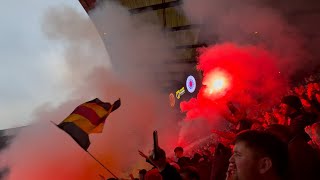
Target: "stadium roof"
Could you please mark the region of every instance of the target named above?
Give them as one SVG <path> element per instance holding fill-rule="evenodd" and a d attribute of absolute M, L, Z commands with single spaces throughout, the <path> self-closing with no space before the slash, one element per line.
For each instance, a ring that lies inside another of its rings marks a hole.
<path fill-rule="evenodd" d="M 157 14 L 159 22 L 163 27 L 168 36 L 176 42 L 176 50 L 179 57 L 175 59 L 168 60 L 168 64 L 182 66 L 190 66 L 190 69 L 195 69 L 197 52 L 196 49 L 206 45 L 199 40 L 199 35 L 201 30 L 201 26 L 196 24 L 191 24 L 184 15 L 181 7 L 183 0 L 112 0 L 114 1 L 118 1 L 134 15 L 140 15 L 144 13 L 153 12 Z M 317 39 L 319 36 L 320 25 L 316 25 L 317 23 L 311 22 L 320 17 L 320 0 L 310 0 L 306 2 L 302 0 L 285 0 L 281 1 L 271 0 L 261 0 L 261 2 L 267 4 L 271 7 L 281 11 L 290 24 L 296 25 L 308 40 Z M 165 81 L 167 87 L 173 82 L 181 80 L 186 74 L 185 70 L 180 72 L 175 68 L 175 71 L 168 73 L 171 79 Z M 79 0 L 82 5 L 87 12 L 91 10 L 103 0 Z M 317 49 L 313 50 L 318 46 L 311 46 L 312 51 L 318 52 Z M 310 17 L 314 17 L 311 20 Z"/>
<path fill-rule="evenodd" d="M 160 24 L 164 29 L 164 33 L 169 37 L 174 40 L 176 46 L 176 50 L 178 57 L 177 59 L 171 59 L 167 61 L 168 66 L 183 66 L 180 71 L 179 68 L 171 68 L 176 70 L 169 73 L 168 71 L 167 76 L 171 78 L 167 79 L 160 78 L 161 83 L 165 89 L 171 88 L 177 86 L 177 81 L 184 81 L 184 78 L 191 72 L 196 73 L 195 68 L 196 62 L 195 58 L 197 53 L 196 52 L 197 48 L 205 46 L 205 44 L 200 42 L 198 37 L 200 30 L 200 25 L 194 24 L 190 24 L 187 19 L 183 14 L 181 7 L 182 3 L 182 0 L 118 0 L 123 6 L 127 8 L 130 13 L 137 16 L 146 13 L 154 12 L 157 16 Z M 92 0 L 79 0 L 82 5 L 87 12 L 93 9 L 99 2 Z"/>

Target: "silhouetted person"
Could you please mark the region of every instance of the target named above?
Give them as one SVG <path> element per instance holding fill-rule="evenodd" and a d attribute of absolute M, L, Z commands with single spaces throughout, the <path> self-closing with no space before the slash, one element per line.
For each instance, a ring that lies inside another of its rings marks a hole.
<path fill-rule="evenodd" d="M 313 117 L 309 116 L 303 111 L 303 107 L 301 101 L 299 97 L 290 95 L 290 96 L 284 96 L 280 105 L 280 110 L 281 112 L 287 119 L 290 132 L 293 136 L 303 136 L 307 142 L 311 138 L 305 133 L 304 128 L 309 125 L 314 121 Z"/>
<path fill-rule="evenodd" d="M 182 168 L 186 166 L 190 165 L 191 161 L 190 158 L 184 156 L 184 151 L 182 147 L 176 147 L 174 150 L 175 156 L 177 159 L 177 164 Z"/>
<path fill-rule="evenodd" d="M 144 178 L 147 172 L 145 169 L 143 169 L 139 171 L 139 180 L 144 180 Z"/>
<path fill-rule="evenodd" d="M 267 131 L 273 134 L 288 144 L 289 158 L 289 167 L 288 176 L 290 180 L 298 180 L 302 179 L 307 180 L 320 179 L 319 166 L 320 168 L 320 161 L 318 156 L 316 150 L 311 147 L 304 139 L 302 136 L 294 136 L 290 135 L 290 131 L 289 131 L 288 127 L 281 125 L 274 125 L 270 125 L 270 126 L 266 128 L 266 132 Z"/>
<path fill-rule="evenodd" d="M 149 157 L 152 162 L 157 168 L 159 171 L 161 175 L 163 180 L 181 180 L 181 177 L 177 170 L 167 162 L 166 155 L 165 151 L 164 150 L 159 148 L 157 152 L 158 158 L 159 159 L 153 159 L 153 157 L 152 155 Z"/>
<path fill-rule="evenodd" d="M 191 158 L 191 163 L 192 165 L 196 165 L 200 162 L 199 161 L 202 157 L 199 153 L 195 153 L 192 159 Z"/>

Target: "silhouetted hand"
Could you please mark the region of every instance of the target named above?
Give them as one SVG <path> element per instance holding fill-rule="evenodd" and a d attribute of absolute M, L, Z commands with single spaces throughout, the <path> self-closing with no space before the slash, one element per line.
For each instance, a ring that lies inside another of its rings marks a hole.
<path fill-rule="evenodd" d="M 138 154 L 144 158 L 149 159 L 147 155 L 146 155 L 141 151 L 139 150 L 138 152 L 140 153 Z"/>

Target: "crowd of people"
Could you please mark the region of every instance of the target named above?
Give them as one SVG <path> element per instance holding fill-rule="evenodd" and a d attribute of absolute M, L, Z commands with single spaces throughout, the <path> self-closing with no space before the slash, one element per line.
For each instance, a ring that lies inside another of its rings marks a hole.
<path fill-rule="evenodd" d="M 175 155 L 173 159 L 166 156 L 166 152 L 160 148 L 154 150 L 150 156 L 140 153 L 153 167 L 151 170 L 140 170 L 138 180 L 265 180 L 315 180 L 320 179 L 320 83 L 310 82 L 306 85 L 301 85 L 294 88 L 287 95 L 283 97 L 278 107 L 274 108 L 269 112 L 264 112 L 264 116 L 253 119 L 248 117 L 244 111 L 239 110 L 231 104 L 227 104 L 230 110 L 230 116 L 225 118 L 233 125 L 227 132 L 213 131 L 221 138 L 213 143 L 205 143 L 206 147 L 194 152 L 191 156 L 186 156 L 183 147 L 177 147 L 173 150 Z M 132 175 L 130 179 L 135 179 Z"/>

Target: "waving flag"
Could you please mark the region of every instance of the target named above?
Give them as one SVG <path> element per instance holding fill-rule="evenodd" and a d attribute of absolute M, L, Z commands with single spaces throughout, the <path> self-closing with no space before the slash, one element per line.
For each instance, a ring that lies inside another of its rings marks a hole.
<path fill-rule="evenodd" d="M 97 98 L 93 100 L 80 105 L 64 120 L 57 126 L 70 135 L 84 150 L 88 149 L 90 145 L 89 134 L 94 133 L 102 133 L 105 121 L 109 114 L 120 107 L 121 103 L 120 99 L 112 104 L 103 102 Z"/>

